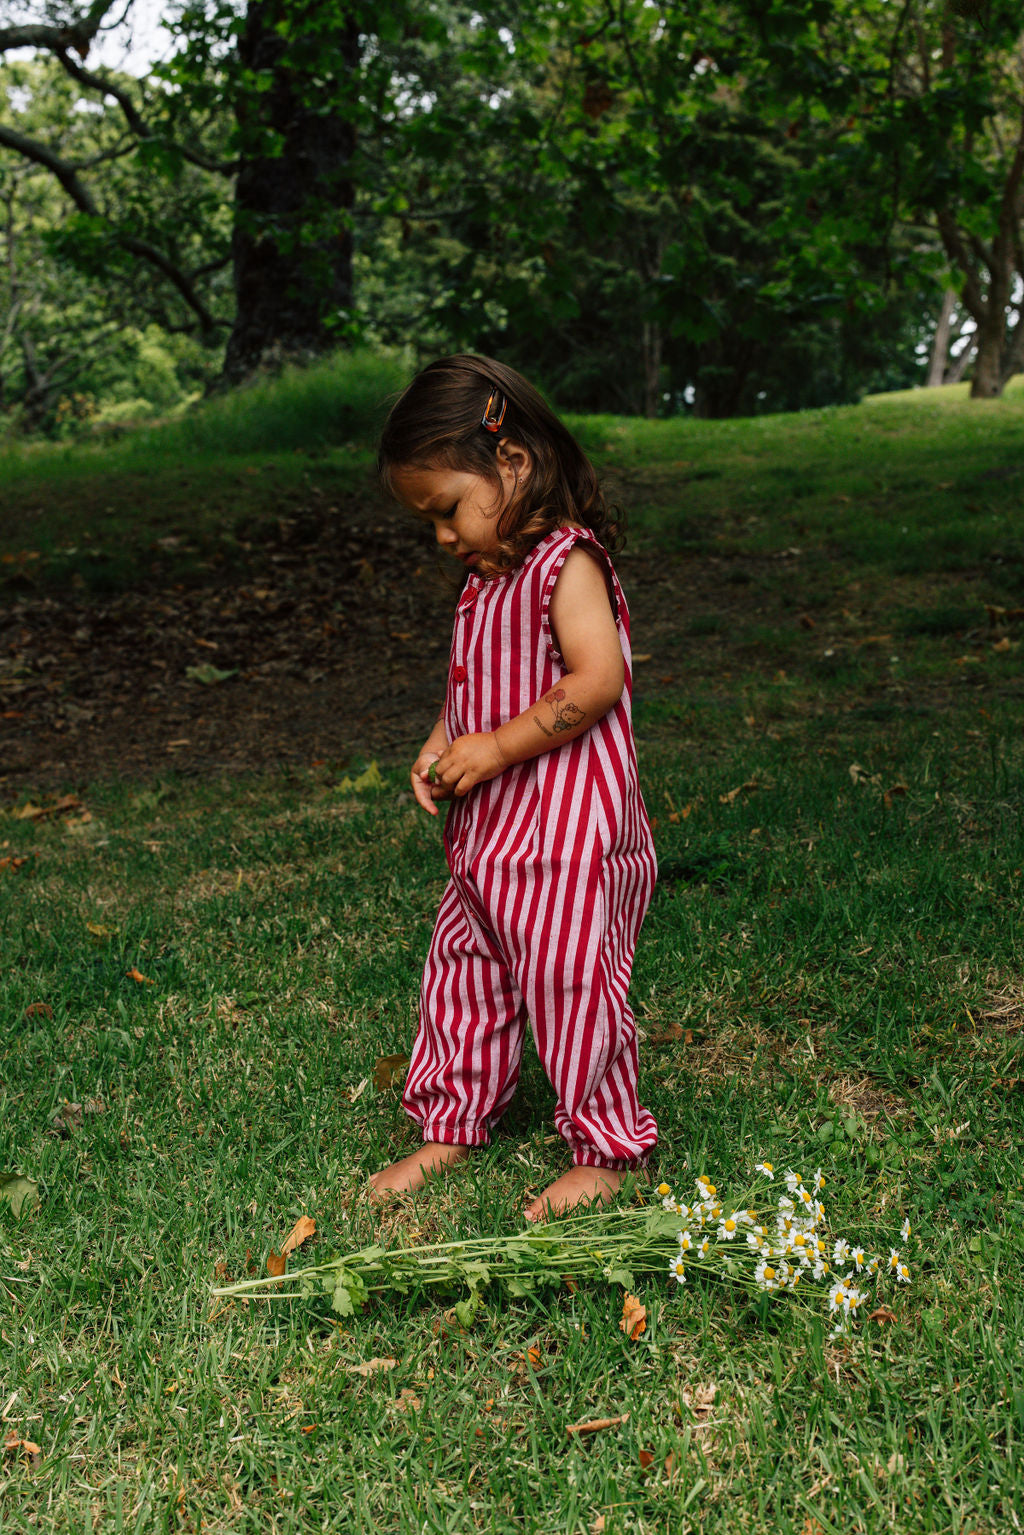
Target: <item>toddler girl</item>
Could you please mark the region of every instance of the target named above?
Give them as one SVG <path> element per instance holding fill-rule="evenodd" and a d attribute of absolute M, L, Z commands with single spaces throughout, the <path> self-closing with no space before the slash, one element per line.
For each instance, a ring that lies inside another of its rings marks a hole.
<path fill-rule="evenodd" d="M 413 1190 L 487 1140 L 516 1089 L 527 1019 L 557 1100 L 555 1125 L 572 1150 L 573 1166 L 526 1208 L 528 1220 L 609 1198 L 630 1170 L 643 1165 L 657 1139 L 656 1121 L 638 1102 L 636 1029 L 626 1000 L 634 949 L 657 873 L 650 830 L 638 783 L 630 710 L 631 687 L 628 610 L 606 548 L 617 530 L 584 452 L 534 389 L 516 372 L 490 359 L 461 354 L 437 361 L 415 378 L 392 409 L 382 436 L 378 465 L 384 482 L 468 571 L 456 611 L 444 710 L 412 767 L 412 786 L 419 805 L 436 816 L 438 801 L 450 801 L 444 839 L 451 878 L 441 902 L 421 987 L 419 1025 L 402 1102 L 423 1133 L 423 1148 L 372 1176 L 371 1191 Z"/>

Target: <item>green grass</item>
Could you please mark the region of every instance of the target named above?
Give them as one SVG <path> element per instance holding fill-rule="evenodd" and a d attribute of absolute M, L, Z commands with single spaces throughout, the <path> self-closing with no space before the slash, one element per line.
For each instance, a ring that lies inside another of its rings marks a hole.
<path fill-rule="evenodd" d="M 306 370 L 289 369 L 281 376 L 211 400 L 173 421 L 84 443 L 12 445 L 0 453 L 0 486 L 5 514 L 0 525 L 0 581 L 47 587 L 75 581 L 101 592 L 129 589 L 144 575 L 204 581 L 217 567 L 244 557 L 248 541 L 265 525 L 311 501 L 323 507 L 365 489 L 371 478 L 372 444 L 392 396 L 403 386 L 408 370 L 400 359 L 348 353 Z"/>
<path fill-rule="evenodd" d="M 641 496 L 640 538 L 685 517 L 711 558 L 749 564 L 733 615 L 681 612 L 675 683 L 637 689 L 641 768 L 662 870 L 633 971 L 645 1097 L 661 1123 L 660 1172 L 672 1182 L 706 1170 L 723 1191 L 742 1185 L 755 1158 L 825 1172 L 834 1228 L 886 1250 L 905 1214 L 913 1221 L 912 1282 L 849 1346 L 783 1301 L 765 1308 L 722 1284 L 643 1282 L 649 1327 L 635 1343 L 620 1332 L 621 1295 L 601 1285 L 526 1301 L 494 1296 L 466 1333 L 437 1299 L 399 1298 L 340 1325 L 324 1303 L 217 1304 L 212 1286 L 258 1273 L 302 1211 L 318 1222 L 299 1264 L 363 1245 L 515 1231 L 525 1198 L 566 1165 L 551 1126 L 552 1096 L 531 1054 L 520 1093 L 495 1143 L 414 1204 L 375 1217 L 361 1194 L 366 1173 L 414 1143 L 394 1090 L 373 1087 L 375 1061 L 409 1048 L 421 962 L 444 876 L 437 826 L 411 803 L 403 764 L 384 764 L 384 789 L 353 796 L 325 767 L 228 781 L 92 785 L 62 816 L 23 817 L 31 783 L 0 815 L 0 1168 L 37 1179 L 42 1199 L 18 1217 L 0 1200 L 0 1404 L 8 1446 L 0 1464 L 0 1531 L 417 1532 L 496 1535 L 901 1532 L 1003 1535 L 1024 1505 L 1022 928 L 1024 762 L 1018 629 L 1001 652 L 975 618 L 1014 586 L 999 533 L 979 534 L 963 570 L 949 570 L 938 515 L 910 468 L 957 480 L 1010 457 L 1021 401 L 981 407 L 917 396 L 842 412 L 746 423 L 594 423 L 590 429 Z M 840 567 L 829 562 L 829 486 L 884 478 L 890 482 L 874 545 L 852 538 Z M 901 576 L 893 644 L 850 643 L 837 609 L 852 585 L 873 598 L 914 545 L 921 566 Z M 815 494 L 793 498 L 789 475 L 838 432 Z M 782 589 L 816 627 L 792 629 L 755 609 Z M 694 643 L 722 644 L 721 667 L 686 670 Z M 676 457 L 714 465 L 719 476 L 681 485 Z M 624 1421 L 583 1438 L 568 1425 L 603 1416 Z M 800 541 L 805 552 L 773 566 L 762 555 Z M 777 498 L 759 503 L 750 476 Z"/>
<path fill-rule="evenodd" d="M 766 1315 L 725 1287 L 643 1285 L 651 1325 L 635 1345 L 618 1330 L 619 1298 L 603 1287 L 528 1304 L 496 1298 L 466 1335 L 432 1302 L 391 1301 L 340 1327 L 323 1304 L 217 1306 L 208 1295 L 219 1274 L 256 1274 L 303 1210 L 318 1221 L 309 1260 L 369 1242 L 375 1223 L 360 1194 L 363 1175 L 412 1141 L 394 1095 L 369 1083 L 377 1057 L 407 1048 L 420 963 L 442 879 L 437 827 L 413 807 L 396 770 L 382 792 L 354 800 L 321 775 L 137 791 L 99 786 L 85 798 L 92 820 L 0 822 L 5 850 L 29 861 L 6 879 L 2 940 L 7 974 L 0 1165 L 39 1179 L 43 1202 L 18 1220 L 0 1212 L 8 1427 L 43 1447 L 39 1465 L 8 1453 L 3 1497 L 7 1529 L 190 1528 L 588 1530 L 601 1512 L 607 1529 L 845 1529 L 1003 1530 L 1020 1497 L 1022 1152 L 1019 1099 L 1022 822 L 1020 737 L 957 738 L 906 722 L 872 758 L 881 783 L 853 783 L 844 743 L 789 752 L 773 742 L 648 750 L 644 768 L 663 872 L 638 955 L 633 995 L 645 1035 L 644 1094 L 661 1121 L 661 1172 L 682 1182 L 686 1165 L 738 1187 L 755 1157 L 826 1171 L 838 1227 L 886 1249 L 904 1213 L 914 1221 L 913 1280 L 890 1327 L 869 1323 L 852 1347 L 830 1345 L 783 1301 Z M 551 1138 L 550 1094 L 531 1061 L 520 1100 L 497 1143 L 415 1207 L 383 1220 L 385 1241 L 515 1230 L 523 1198 L 564 1164 Z M 629 1413 L 629 1421 L 586 1442 L 568 1439 L 569 1423 Z M 696 1417 L 686 1402 L 714 1384 L 713 1409 Z M 351 1367 L 382 1356 L 398 1363 L 364 1379 Z M 61 1130 L 64 1103 L 82 1104 L 80 1122 Z M 909 791 L 885 805 L 884 790 L 897 773 Z M 747 779 L 761 786 L 722 800 Z"/>

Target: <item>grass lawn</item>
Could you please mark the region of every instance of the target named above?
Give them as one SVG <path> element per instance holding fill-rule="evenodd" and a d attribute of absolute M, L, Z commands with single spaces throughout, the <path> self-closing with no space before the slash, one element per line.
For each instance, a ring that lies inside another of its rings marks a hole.
<path fill-rule="evenodd" d="M 587 421 L 581 428 L 633 511 L 640 547 L 661 541 L 691 562 L 732 560 L 752 612 L 760 581 L 786 585 L 807 626 L 761 634 L 751 616 L 720 670 L 675 691 L 638 688 L 637 735 L 662 872 L 633 971 L 645 1098 L 661 1123 L 658 1173 L 683 1191 L 698 1172 L 739 1193 L 758 1159 L 825 1175 L 832 1229 L 886 1256 L 909 1216 L 911 1284 L 881 1286 L 852 1341 L 785 1296 L 763 1301 L 723 1282 L 640 1281 L 647 1329 L 634 1340 L 621 1330 L 622 1290 L 605 1283 L 488 1300 L 467 1331 L 448 1309 L 459 1296 L 386 1298 L 345 1319 L 323 1302 L 215 1301 L 211 1287 L 257 1274 L 303 1212 L 317 1223 L 292 1268 L 370 1243 L 434 1242 L 518 1230 L 523 1201 L 566 1165 L 551 1128 L 552 1096 L 533 1058 L 496 1142 L 421 1198 L 376 1215 L 361 1195 L 366 1172 L 414 1144 L 394 1087 L 374 1084 L 378 1060 L 408 1051 L 421 965 L 444 875 L 438 827 L 413 805 L 403 764 L 382 763 L 382 786 L 353 790 L 323 767 L 246 779 L 95 784 L 62 806 L 25 788 L 0 814 L 0 1178 L 18 1171 L 39 1189 L 19 1210 L 0 1197 L 0 1531 L 343 1531 L 645 1535 L 747 1531 L 795 1535 L 919 1531 L 1003 1535 L 1024 1509 L 1024 1257 L 1022 675 L 1024 551 L 1019 518 L 1024 393 L 971 408 L 944 391 L 795 417 L 731 423 Z M 60 558 L 45 486 L 27 471 L 9 480 L 36 523 L 6 522 L 4 553 L 55 552 L 35 563 L 55 585 L 115 558 L 124 523 Z M 823 608 L 891 586 L 901 594 L 893 631 L 825 644 Z M 170 470 L 157 459 L 143 497 L 150 541 L 174 523 L 155 491 Z M 110 469 L 111 506 L 127 506 L 123 480 Z M 351 450 L 352 474 L 366 476 L 366 450 Z M 54 496 L 58 523 L 74 497 Z M 570 1426 L 615 1419 L 587 1435 Z"/>

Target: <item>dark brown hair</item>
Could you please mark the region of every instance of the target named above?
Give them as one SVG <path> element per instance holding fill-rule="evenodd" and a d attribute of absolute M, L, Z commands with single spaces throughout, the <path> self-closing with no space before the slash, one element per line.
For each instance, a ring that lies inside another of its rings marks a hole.
<path fill-rule="evenodd" d="M 510 442 L 526 449 L 532 465 L 497 516 L 497 550 L 479 559 L 477 569 L 483 575 L 501 574 L 513 569 L 546 534 L 567 523 L 583 524 L 613 553 L 622 543 L 621 519 L 605 501 L 595 471 L 575 439 L 534 388 L 514 370 L 494 360 L 470 354 L 458 354 L 436 360 L 415 377 L 392 407 L 382 432 L 377 465 L 384 485 L 392 491 L 392 473 L 403 468 L 448 468 L 481 475 L 494 485 L 497 503 L 503 487 L 496 460 L 499 442 Z M 481 426 L 484 413 L 495 389 L 504 397 L 506 408 L 500 431 L 493 433 Z"/>

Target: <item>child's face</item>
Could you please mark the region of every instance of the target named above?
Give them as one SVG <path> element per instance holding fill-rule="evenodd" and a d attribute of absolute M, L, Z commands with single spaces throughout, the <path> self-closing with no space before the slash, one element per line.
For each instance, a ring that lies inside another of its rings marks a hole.
<path fill-rule="evenodd" d="M 502 480 L 501 490 L 497 492 L 493 483 L 481 475 L 451 468 L 404 467 L 391 472 L 391 483 L 399 501 L 433 527 L 440 547 L 470 567 L 475 564 L 479 555 L 493 552 L 497 546 L 497 517 L 516 482 L 516 470 L 498 455 L 495 462 Z"/>

